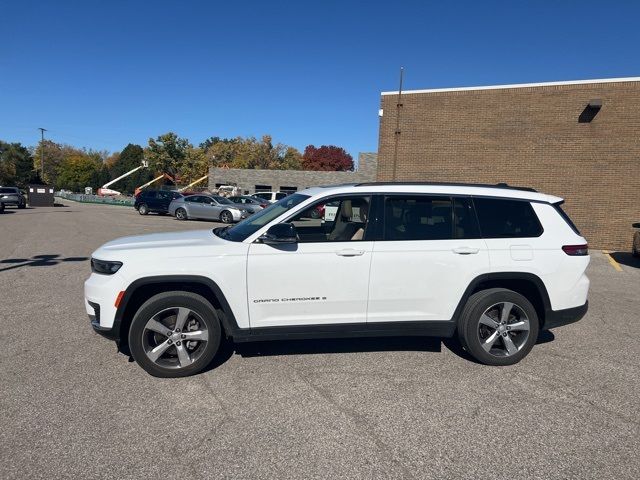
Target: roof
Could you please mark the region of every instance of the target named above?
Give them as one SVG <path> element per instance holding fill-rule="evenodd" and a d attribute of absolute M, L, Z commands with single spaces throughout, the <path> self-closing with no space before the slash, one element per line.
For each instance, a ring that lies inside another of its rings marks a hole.
<path fill-rule="evenodd" d="M 599 84 L 606 83 L 636 82 L 640 82 L 640 77 L 619 77 L 621 78 L 595 79 L 564 81 L 548 82 L 498 85 L 463 87 L 443 88 L 412 90 L 403 90 L 401 94 L 438 93 L 464 91 L 489 90 L 502 89 L 509 89 L 539 87 L 570 85 Z M 381 95 L 397 95 L 398 91 L 381 92 Z"/>
<path fill-rule="evenodd" d="M 368 183 L 315 187 L 303 190 L 299 192 L 308 195 L 354 193 L 421 193 L 499 197 L 528 200 L 549 203 L 562 202 L 562 198 L 537 192 L 530 189 L 525 189 L 500 185 L 465 184 L 455 183 L 421 183 L 383 182 L 377 183 Z"/>

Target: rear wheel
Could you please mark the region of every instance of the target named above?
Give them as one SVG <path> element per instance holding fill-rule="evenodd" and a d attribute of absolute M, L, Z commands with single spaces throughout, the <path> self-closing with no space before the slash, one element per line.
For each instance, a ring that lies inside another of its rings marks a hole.
<path fill-rule="evenodd" d="M 227 210 L 224 210 L 220 215 L 220 219 L 223 223 L 227 224 L 232 222 L 233 221 L 233 217 L 231 213 Z"/>
<path fill-rule="evenodd" d="M 186 210 L 183 208 L 178 208 L 175 213 L 176 218 L 179 220 L 187 220 L 188 218 Z"/>
<path fill-rule="evenodd" d="M 142 215 L 147 215 L 149 212 L 148 206 L 145 204 L 141 204 L 138 209 L 139 214 Z"/>
<path fill-rule="evenodd" d="M 174 291 L 155 295 L 142 305 L 135 315 L 130 328 L 128 340 L 132 356 L 141 367 L 150 374 L 157 377 L 182 377 L 195 374 L 203 370 L 212 360 L 219 348 L 222 333 L 220 323 L 214 308 L 204 297 L 190 292 Z"/>
<path fill-rule="evenodd" d="M 19 209 L 25 209 L 26 207 L 26 203 L 20 203 L 18 206 Z"/>
<path fill-rule="evenodd" d="M 536 343 L 539 329 L 539 324 L 536 311 L 532 304 L 521 294 L 507 289 L 497 288 L 480 291 L 470 297 L 462 313 L 458 327 L 458 334 L 463 347 L 478 361 L 488 365 L 505 366 L 517 363 L 527 355 Z"/>

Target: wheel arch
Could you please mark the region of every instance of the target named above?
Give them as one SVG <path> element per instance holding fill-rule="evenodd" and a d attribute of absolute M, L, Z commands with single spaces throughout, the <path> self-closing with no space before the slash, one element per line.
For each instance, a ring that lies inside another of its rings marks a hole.
<path fill-rule="evenodd" d="M 166 276 L 154 276 L 137 279 L 128 286 L 117 309 L 114 324 L 118 332 L 117 337 L 120 343 L 126 343 L 131 322 L 136 312 L 145 301 L 155 294 L 170 291 L 186 291 L 199 294 L 209 301 L 219 315 L 225 335 L 232 336 L 239 329 L 233 312 L 224 294 L 216 282 L 207 277 L 186 275 L 168 275 Z"/>
<path fill-rule="evenodd" d="M 465 291 L 455 311 L 453 319 L 457 322 L 467 301 L 474 293 L 491 288 L 503 288 L 515 291 L 526 297 L 533 305 L 536 310 L 541 328 L 544 325 L 547 315 L 551 310 L 551 305 L 547 290 L 545 285 L 541 278 L 534 274 L 526 272 L 502 272 L 498 273 L 490 273 L 481 275 L 473 279 Z"/>

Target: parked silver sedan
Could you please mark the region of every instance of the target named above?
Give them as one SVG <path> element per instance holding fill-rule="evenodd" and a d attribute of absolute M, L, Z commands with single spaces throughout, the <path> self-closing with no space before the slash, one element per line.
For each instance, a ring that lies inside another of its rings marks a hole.
<path fill-rule="evenodd" d="M 251 215 L 247 210 L 236 205 L 226 198 L 220 196 L 208 195 L 189 195 L 191 196 L 181 197 L 172 201 L 169 206 L 169 214 L 174 215 L 178 220 L 197 219 L 201 219 L 216 220 L 225 223 L 237 222 Z"/>

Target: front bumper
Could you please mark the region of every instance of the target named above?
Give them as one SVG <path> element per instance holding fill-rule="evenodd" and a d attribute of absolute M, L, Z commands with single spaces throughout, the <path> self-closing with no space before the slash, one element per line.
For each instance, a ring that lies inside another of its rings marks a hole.
<path fill-rule="evenodd" d="M 90 307 L 94 310 L 94 313 L 88 315 L 92 327 L 95 332 L 108 339 L 116 341 L 120 341 L 120 322 L 115 320 L 111 327 L 104 327 L 100 325 L 100 305 L 96 303 L 92 302 L 87 302 Z"/>
<path fill-rule="evenodd" d="M 543 330 L 547 330 L 558 327 L 577 322 L 584 317 L 588 310 L 588 301 L 583 305 L 576 307 L 560 310 L 550 310 L 546 312 L 545 321 L 542 327 Z"/>

